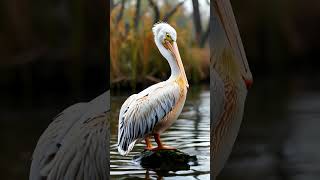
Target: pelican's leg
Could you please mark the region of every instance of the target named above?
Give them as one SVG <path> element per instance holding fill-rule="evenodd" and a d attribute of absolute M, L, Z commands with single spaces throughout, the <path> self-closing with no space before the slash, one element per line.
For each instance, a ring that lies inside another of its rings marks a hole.
<path fill-rule="evenodd" d="M 146 148 L 144 149 L 148 150 L 152 150 L 153 148 L 152 144 L 149 138 L 150 137 L 147 137 L 145 138 Z"/>
<path fill-rule="evenodd" d="M 158 146 L 158 147 L 151 149 L 154 150 L 165 149 L 172 150 L 176 150 L 176 148 L 162 144 L 161 140 L 160 139 L 160 134 L 154 134 L 154 137 L 156 142 Z"/>

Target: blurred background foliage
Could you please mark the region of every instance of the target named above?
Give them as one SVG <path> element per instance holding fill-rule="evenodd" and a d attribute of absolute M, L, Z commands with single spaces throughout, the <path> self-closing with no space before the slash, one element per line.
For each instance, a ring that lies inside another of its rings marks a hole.
<path fill-rule="evenodd" d="M 206 15 L 201 14 L 202 23 L 201 33 L 197 30 L 194 18 L 193 2 L 199 2 L 200 13 L 204 11 L 200 8 L 208 4 L 207 0 L 185 0 L 183 4 L 179 6 L 180 0 L 170 0 L 157 1 L 143 0 L 140 4 L 139 18 L 136 18 L 136 0 L 116 0 L 110 1 L 96 0 L 92 1 L 78 0 L 49 0 L 45 2 L 34 0 L 5 0 L 0 2 L 0 87 L 0 92 L 30 97 L 45 92 L 57 93 L 67 91 L 75 98 L 84 95 L 83 91 L 97 90 L 101 91 L 109 86 L 109 80 L 108 64 L 112 65 L 111 79 L 114 84 L 131 86 L 139 82 L 152 83 L 169 76 L 169 69 L 167 64 L 156 48 L 152 39 L 151 30 L 152 25 L 157 19 L 163 20 L 170 12 L 174 12 L 168 20 L 178 31 L 178 43 L 187 73 L 189 81 L 197 82 L 207 78 L 206 65 L 207 45 L 199 43 L 199 34 L 205 36 L 207 29 Z M 307 0 L 303 2 L 296 0 L 275 0 L 265 1 L 245 0 L 239 1 L 231 0 L 250 66 L 255 79 L 259 77 L 299 77 L 299 87 L 309 80 L 319 81 L 319 72 L 317 68 L 320 64 L 318 52 L 320 48 L 319 35 L 320 2 L 315 0 Z M 110 57 L 106 48 L 109 43 L 108 29 L 110 19 Z M 111 6 L 111 17 L 106 16 L 110 13 L 107 4 Z M 124 11 L 120 17 L 122 6 Z"/>
<path fill-rule="evenodd" d="M 176 29 L 178 36 L 177 41 L 182 60 L 189 80 L 192 83 L 208 82 L 209 78 L 209 70 L 210 54 L 207 41 L 209 33 L 208 25 L 209 19 L 209 11 L 203 14 L 200 10 L 200 6 L 205 6 L 209 10 L 209 2 L 205 0 L 201 0 L 200 3 L 196 0 L 180 1 L 175 0 L 171 1 L 139 0 L 120 0 L 111 2 L 110 29 L 110 51 L 111 79 L 112 87 L 125 87 L 136 88 L 136 85 L 143 87 L 163 80 L 170 76 L 170 69 L 168 63 L 160 53 L 154 42 L 153 34 L 151 30 L 154 24 L 160 21 L 167 22 Z M 193 9 L 190 13 L 186 9 L 189 5 Z"/>
<path fill-rule="evenodd" d="M 49 0 L 45 1 L 33 0 L 1 0 L 0 5 L 0 139 L 3 143 L 0 152 L 0 168 L 1 174 L 0 179 L 28 179 L 33 150 L 40 136 L 55 116 L 65 108 L 75 103 L 88 101 L 107 90 L 109 85 L 107 46 L 109 41 L 108 36 L 108 1 L 94 0 Z"/>
<path fill-rule="evenodd" d="M 8 94 L 15 98 L 26 97 L 30 99 L 35 98 L 43 94 L 48 98 L 48 93 L 54 96 L 59 94 L 68 95 L 78 100 L 83 100 L 89 94 L 95 94 L 102 93 L 109 85 L 108 81 L 109 79 L 107 56 L 108 52 L 106 48 L 109 40 L 107 32 L 108 22 L 108 14 L 107 1 L 95 0 L 90 1 L 80 0 L 50 0 L 46 1 L 30 0 L 5 0 L 0 2 L 0 82 L 0 86 L 6 88 L 0 88 L 0 94 Z M 92 81 L 92 79 L 96 79 L 99 83 Z M 31 103 L 27 99 L 26 104 Z"/>
<path fill-rule="evenodd" d="M 318 54 L 320 47 L 319 41 L 320 37 L 319 31 L 320 27 L 319 21 L 320 17 L 320 1 L 312 0 L 307 0 L 303 2 L 296 0 L 277 0 L 263 1 L 247 0 L 239 1 L 231 0 L 246 52 L 251 69 L 253 72 L 254 77 L 275 77 L 292 79 L 297 77 L 301 83 L 309 81 L 319 81 L 319 71 L 316 67 L 320 66 L 319 56 Z"/>

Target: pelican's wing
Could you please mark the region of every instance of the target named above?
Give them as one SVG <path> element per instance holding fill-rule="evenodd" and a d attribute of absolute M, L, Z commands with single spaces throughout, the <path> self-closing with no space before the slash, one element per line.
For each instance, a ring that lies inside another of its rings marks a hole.
<path fill-rule="evenodd" d="M 118 150 L 121 155 L 125 155 L 130 152 L 134 145 L 137 140 L 143 138 L 148 134 L 152 132 L 156 124 L 166 116 L 172 109 L 178 100 L 179 98 L 179 87 L 177 83 L 171 82 L 163 82 L 152 86 L 138 94 L 129 97 L 122 106 L 120 112 L 119 118 L 118 137 Z"/>
<path fill-rule="evenodd" d="M 107 173 L 109 168 L 108 163 L 109 124 L 107 118 L 107 112 L 110 108 L 109 101 L 110 95 L 108 91 L 95 99 L 87 103 L 79 103 L 68 108 L 58 115 L 55 120 L 51 123 L 41 136 L 34 151 L 32 158 L 32 162 L 29 176 L 30 180 L 51 179 L 107 179 Z"/>

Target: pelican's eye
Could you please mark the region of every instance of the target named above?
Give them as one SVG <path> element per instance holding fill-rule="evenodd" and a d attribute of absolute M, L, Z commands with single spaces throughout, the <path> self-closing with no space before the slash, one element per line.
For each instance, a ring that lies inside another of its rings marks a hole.
<path fill-rule="evenodd" d="M 166 38 L 165 39 L 171 42 L 173 41 L 169 33 L 166 33 Z"/>

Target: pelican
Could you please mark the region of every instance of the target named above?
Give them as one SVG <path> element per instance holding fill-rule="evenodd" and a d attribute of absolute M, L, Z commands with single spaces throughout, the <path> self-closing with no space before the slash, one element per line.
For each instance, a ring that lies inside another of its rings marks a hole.
<path fill-rule="evenodd" d="M 110 102 L 110 91 L 107 91 L 89 102 L 85 103 L 77 103 L 67 108 L 55 117 L 53 121 L 43 133 L 38 141 L 33 154 L 29 177 L 30 180 L 36 180 L 81 179 L 98 179 L 104 180 L 109 179 L 109 144 L 110 132 L 108 118 L 109 118 Z"/>
<path fill-rule="evenodd" d="M 230 154 L 238 133 L 242 119 L 244 109 L 244 105 L 248 89 L 252 85 L 253 81 L 252 75 L 247 61 L 245 53 L 231 5 L 229 0 L 215 0 L 211 5 L 213 4 L 210 21 L 211 35 L 210 47 L 211 47 L 210 85 L 211 93 L 211 140 L 210 138 L 211 146 L 210 152 L 211 160 L 211 173 L 215 178 L 223 168 Z"/>
<path fill-rule="evenodd" d="M 161 22 L 154 25 L 152 29 L 155 43 L 160 52 L 169 63 L 171 70 L 171 75 L 168 80 L 155 84 L 151 86 L 139 93 L 131 95 L 123 104 L 120 110 L 119 116 L 118 135 L 118 152 L 122 155 L 127 155 L 132 149 L 137 141 L 145 140 L 146 145 L 146 149 L 150 150 L 167 149 L 176 149 L 173 147 L 167 146 L 162 143 L 159 136 L 168 128 L 171 126 L 178 117 L 181 112 L 185 102 L 188 88 L 189 86 L 178 48 L 176 41 L 177 41 L 177 34 L 174 28 L 168 24 L 163 22 Z M 150 140 L 150 136 L 153 136 L 158 146 L 154 149 Z"/>

